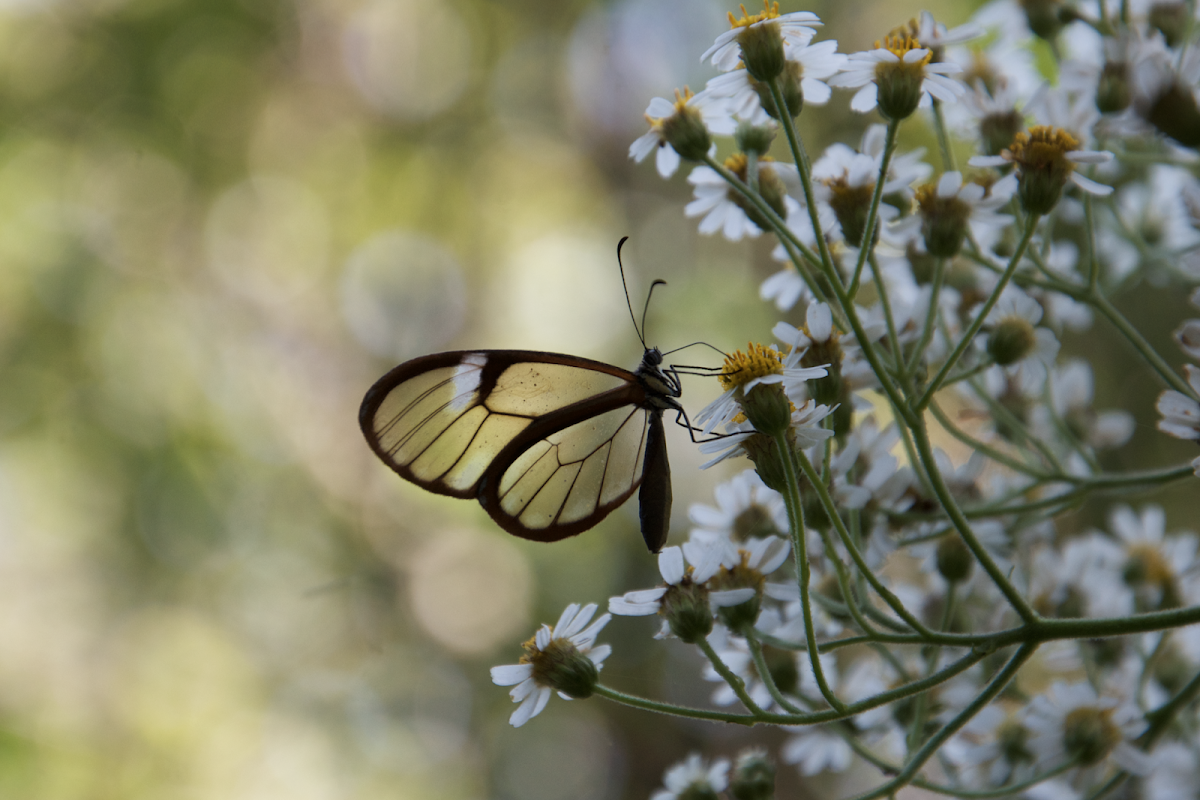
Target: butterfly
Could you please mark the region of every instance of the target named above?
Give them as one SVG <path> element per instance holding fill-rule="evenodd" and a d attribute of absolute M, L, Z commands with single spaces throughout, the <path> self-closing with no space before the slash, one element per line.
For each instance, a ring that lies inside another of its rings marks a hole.
<path fill-rule="evenodd" d="M 534 541 L 557 541 L 592 528 L 639 490 L 641 533 L 650 552 L 659 553 L 668 537 L 672 493 L 662 414 L 672 410 L 686 420 L 680 401 L 681 385 L 676 369 L 664 366 L 661 350 L 647 346 L 639 330 L 645 352 L 635 372 L 577 356 L 525 350 L 467 350 L 426 355 L 399 365 L 376 382 L 365 395 L 359 415 L 363 435 L 376 455 L 401 477 L 429 491 L 460 498 L 475 498 L 504 531 Z"/>

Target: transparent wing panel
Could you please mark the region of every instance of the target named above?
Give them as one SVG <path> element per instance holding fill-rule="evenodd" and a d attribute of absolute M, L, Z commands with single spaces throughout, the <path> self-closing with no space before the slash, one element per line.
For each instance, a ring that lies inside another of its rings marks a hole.
<path fill-rule="evenodd" d="M 530 416 L 540 416 L 587 398 L 619 387 L 628 382 L 625 378 L 587 368 L 552 363 L 520 362 L 507 368 L 498 378 L 495 389 L 486 399 L 486 405 L 492 412 Z"/>
<path fill-rule="evenodd" d="M 640 480 L 649 412 L 637 406 L 625 406 L 588 419 L 551 434 L 531 447 L 511 464 L 501 477 L 498 491 L 501 509 L 527 529 L 538 530 L 582 521 L 598 513 L 601 517 L 629 496 Z"/>

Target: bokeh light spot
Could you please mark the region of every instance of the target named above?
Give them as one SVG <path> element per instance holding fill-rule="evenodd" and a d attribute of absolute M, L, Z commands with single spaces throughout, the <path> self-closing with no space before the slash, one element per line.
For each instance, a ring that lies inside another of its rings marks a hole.
<path fill-rule="evenodd" d="M 437 349 L 457 333 L 462 324 L 465 308 L 465 287 L 461 269 L 452 255 L 437 242 L 425 236 L 398 231 L 388 231 L 375 236 L 356 249 L 348 259 L 341 286 L 343 316 L 348 326 L 358 340 L 375 355 L 400 360 Z"/>
<path fill-rule="evenodd" d="M 444 4 L 420 4 L 403 0 L 377 0 L 356 13 L 347 25 L 343 40 L 344 63 L 354 86 L 376 110 L 400 119 L 416 121 L 430 118 L 447 108 L 457 99 L 467 84 L 471 56 L 469 35 L 461 19 Z"/>
<path fill-rule="evenodd" d="M 439 530 L 409 561 L 409 604 L 418 621 L 428 634 L 448 648 L 464 654 L 488 652 L 504 641 L 517 638 L 527 623 L 531 592 L 532 573 L 524 557 L 513 544 L 497 535 L 488 535 L 468 529 Z"/>

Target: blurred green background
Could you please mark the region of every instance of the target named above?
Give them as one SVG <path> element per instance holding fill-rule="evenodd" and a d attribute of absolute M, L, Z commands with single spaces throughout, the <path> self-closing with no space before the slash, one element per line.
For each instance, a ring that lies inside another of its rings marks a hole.
<path fill-rule="evenodd" d="M 682 214 L 689 188 L 625 157 L 649 98 L 712 75 L 697 57 L 725 26 L 725 7 L 701 0 L 426 2 L 399 0 L 0 0 L 0 796 L 18 798 L 290 798 L 641 798 L 658 786 L 663 768 L 693 747 L 730 753 L 744 742 L 777 743 L 771 735 L 665 721 L 596 702 L 553 703 L 523 730 L 510 729 L 507 692 L 488 683 L 487 667 L 517 660 L 520 642 L 570 602 L 595 602 L 657 581 L 628 507 L 585 536 L 552 547 L 516 540 L 495 529 L 477 504 L 424 494 L 377 464 L 357 431 L 357 408 L 366 387 L 400 359 L 461 347 L 518 347 L 569 352 L 632 366 L 641 356 L 616 273 L 615 242 L 630 234 L 626 263 L 635 303 L 656 276 L 670 281 L 651 309 L 647 338 L 667 349 L 703 338 L 727 349 L 767 336 L 778 314 L 757 299 L 757 284 L 774 270 L 768 241 L 738 244 L 699 238 Z M 616 647 L 604 678 L 629 691 L 703 704 L 708 696 L 692 652 L 648 643 L 652 620 L 617 620 L 602 638 Z M 919 10 L 890 3 L 812 5 L 847 52 L 860 48 Z M 685 535 L 687 503 L 706 500 L 719 475 L 696 473 L 699 455 L 675 438 L 676 542 Z M 801 121 L 813 152 L 834 139 L 856 142 L 862 125 L 841 96 Z M 690 380 L 685 401 L 694 412 L 717 387 Z M 967 10 L 946 5 L 946 23 L 963 22 Z"/>

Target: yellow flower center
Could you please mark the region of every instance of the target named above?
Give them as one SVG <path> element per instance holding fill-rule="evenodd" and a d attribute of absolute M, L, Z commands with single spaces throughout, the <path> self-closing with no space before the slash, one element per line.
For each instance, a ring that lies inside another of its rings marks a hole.
<path fill-rule="evenodd" d="M 766 20 L 778 18 L 780 15 L 778 2 L 771 3 L 766 0 L 763 1 L 764 11 L 758 14 L 753 15 L 749 15 L 743 3 L 739 5 L 742 13 L 742 19 L 736 18 L 732 12 L 728 12 L 728 19 L 732 28 L 744 28 Z"/>
<path fill-rule="evenodd" d="M 686 85 L 682 91 L 675 89 L 674 114 L 678 114 L 685 109 L 686 105 L 694 97 L 694 93 Z M 643 116 L 653 130 L 661 130 L 665 120 L 670 118 L 655 118 L 647 114 Z"/>
<path fill-rule="evenodd" d="M 727 391 L 745 385 L 758 378 L 774 374 L 782 374 L 782 354 L 778 351 L 760 344 L 749 343 L 747 352 L 737 351 L 726 357 L 723 370 L 718 377 L 722 388 Z"/>
<path fill-rule="evenodd" d="M 875 43 L 875 49 L 886 49 L 901 59 L 909 52 L 913 50 L 922 49 L 920 42 L 913 36 L 903 29 L 898 29 L 885 37 L 881 43 L 878 39 Z M 919 63 L 911 66 L 924 66 L 932 60 L 932 52 L 928 52 Z"/>
<path fill-rule="evenodd" d="M 1017 133 L 1013 142 L 1005 152 L 1008 159 L 1028 170 L 1047 169 L 1065 162 L 1065 153 L 1080 149 L 1080 142 L 1067 131 L 1050 126 L 1032 126 L 1029 131 Z"/>

